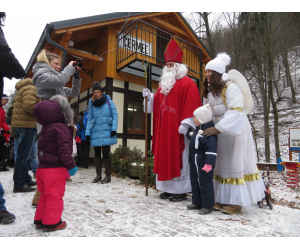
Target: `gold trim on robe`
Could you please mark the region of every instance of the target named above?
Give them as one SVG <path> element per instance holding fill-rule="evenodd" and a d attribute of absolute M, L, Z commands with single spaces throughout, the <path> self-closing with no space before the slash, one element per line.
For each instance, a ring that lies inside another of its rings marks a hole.
<path fill-rule="evenodd" d="M 222 99 L 225 106 L 226 106 L 226 100 L 225 93 L 228 87 L 231 83 L 232 82 L 229 83 L 223 88 L 222 93 Z"/>
<path fill-rule="evenodd" d="M 239 107 L 234 107 L 229 110 L 236 110 L 240 112 L 244 111 L 243 110 L 243 108 Z"/>
<path fill-rule="evenodd" d="M 241 185 L 245 185 L 245 182 L 248 181 L 253 181 L 261 179 L 259 173 L 254 173 L 256 174 L 244 175 L 244 178 L 223 178 L 215 174 L 213 178 L 221 184 Z"/>

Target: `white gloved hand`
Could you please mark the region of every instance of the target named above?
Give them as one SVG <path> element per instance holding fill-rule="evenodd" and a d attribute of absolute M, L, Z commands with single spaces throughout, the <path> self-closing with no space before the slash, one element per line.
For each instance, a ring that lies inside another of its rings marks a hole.
<path fill-rule="evenodd" d="M 188 130 L 186 126 L 182 125 L 180 125 L 178 129 L 179 134 L 186 134 Z"/>
<path fill-rule="evenodd" d="M 146 89 L 143 89 L 143 97 L 145 98 L 146 97 L 150 97 L 151 93 L 149 89 L 148 88 L 144 88 Z"/>

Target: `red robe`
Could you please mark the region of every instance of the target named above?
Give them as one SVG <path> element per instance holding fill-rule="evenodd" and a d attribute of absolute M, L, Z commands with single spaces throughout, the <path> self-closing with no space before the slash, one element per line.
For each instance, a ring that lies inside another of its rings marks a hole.
<path fill-rule="evenodd" d="M 187 118 L 193 117 L 193 111 L 202 105 L 199 92 L 199 91 L 195 83 L 188 77 L 186 76 L 176 82 L 174 86 L 167 96 L 161 93 L 160 92 L 161 88 L 159 88 L 154 96 L 153 109 L 153 133 L 152 150 L 154 157 L 154 165 L 153 172 L 157 174 L 157 179 L 160 181 L 166 181 L 180 176 L 180 170 L 182 167 L 182 153 L 185 147 L 184 136 L 177 131 L 182 121 Z"/>

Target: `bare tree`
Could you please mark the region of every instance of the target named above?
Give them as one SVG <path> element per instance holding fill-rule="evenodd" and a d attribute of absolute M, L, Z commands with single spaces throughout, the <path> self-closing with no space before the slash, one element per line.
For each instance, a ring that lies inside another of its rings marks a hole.
<path fill-rule="evenodd" d="M 193 13 L 184 14 L 184 15 L 187 20 L 195 30 L 196 34 L 198 34 L 199 38 L 204 41 L 205 45 L 207 45 L 208 48 L 213 58 L 216 56 L 215 49 L 215 45 L 218 40 L 219 40 L 219 37 L 215 37 L 217 33 L 215 31 L 221 27 L 220 23 L 222 20 L 222 13 L 208 12 L 195 12 Z"/>

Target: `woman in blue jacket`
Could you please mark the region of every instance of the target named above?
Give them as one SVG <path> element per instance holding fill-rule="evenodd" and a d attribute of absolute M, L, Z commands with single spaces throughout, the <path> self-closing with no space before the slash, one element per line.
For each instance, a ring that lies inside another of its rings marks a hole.
<path fill-rule="evenodd" d="M 116 134 L 118 122 L 118 113 L 115 105 L 111 99 L 109 95 L 103 94 L 103 90 L 99 83 L 100 82 L 94 82 L 93 89 L 93 97 L 89 101 L 89 111 L 88 120 L 86 128 L 86 134 L 87 140 L 90 139 L 91 147 L 94 147 L 95 156 L 94 161 L 95 163 L 97 176 L 93 181 L 94 184 L 102 179 L 102 161 L 105 167 L 106 174 L 105 178 L 101 182 L 101 184 L 108 183 L 111 181 L 111 160 L 109 156 L 110 146 L 117 143 L 117 138 Z M 101 158 L 101 150 L 102 148 L 103 160 Z"/>

